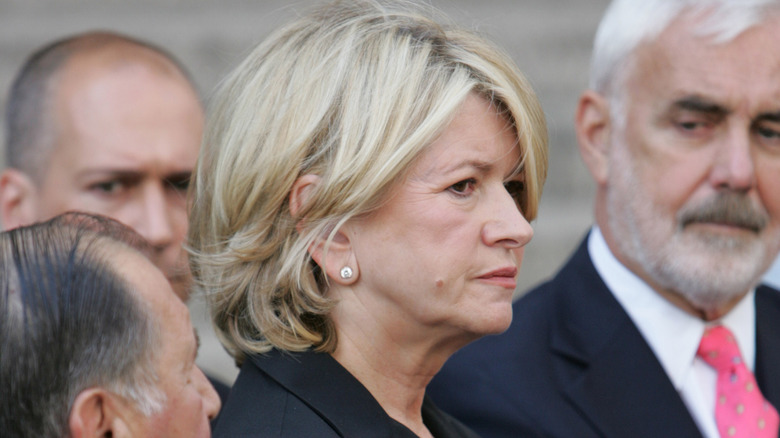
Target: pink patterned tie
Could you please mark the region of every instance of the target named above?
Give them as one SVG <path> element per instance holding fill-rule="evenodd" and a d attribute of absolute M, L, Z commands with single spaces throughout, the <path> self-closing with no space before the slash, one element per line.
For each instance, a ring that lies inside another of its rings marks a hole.
<path fill-rule="evenodd" d="M 762 395 L 751 372 L 744 364 L 733 334 L 725 327 L 719 325 L 706 330 L 702 338 L 697 354 L 717 371 L 717 398 L 715 412 L 716 423 L 721 437 L 754 438 L 777 438 L 780 425 L 777 411 Z"/>

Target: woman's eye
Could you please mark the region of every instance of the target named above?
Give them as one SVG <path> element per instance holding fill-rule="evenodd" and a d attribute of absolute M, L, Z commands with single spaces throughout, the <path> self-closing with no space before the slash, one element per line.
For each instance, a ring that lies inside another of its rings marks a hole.
<path fill-rule="evenodd" d="M 449 191 L 459 196 L 466 196 L 473 192 L 475 188 L 476 184 L 476 179 L 470 178 L 458 182 L 452 185 L 448 189 Z"/>
<path fill-rule="evenodd" d="M 525 186 L 523 181 L 518 181 L 514 180 L 503 183 L 506 190 L 514 200 L 517 205 L 521 207 L 522 203 L 524 194 Z"/>

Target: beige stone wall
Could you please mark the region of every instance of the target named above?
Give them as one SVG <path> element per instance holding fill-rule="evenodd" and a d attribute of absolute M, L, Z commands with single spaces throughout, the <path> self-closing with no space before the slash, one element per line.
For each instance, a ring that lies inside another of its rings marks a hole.
<path fill-rule="evenodd" d="M 579 159 L 572 127 L 573 114 L 578 94 L 586 85 L 591 43 L 596 25 L 609 0 L 431 0 L 435 4 L 461 23 L 480 30 L 502 45 L 513 57 L 535 86 L 547 114 L 551 137 L 550 174 L 545 190 L 540 217 L 534 224 L 536 235 L 527 250 L 520 276 L 520 290 L 524 290 L 554 272 L 581 238 L 591 221 L 592 183 Z M 56 38 L 91 29 L 109 29 L 144 38 L 170 50 L 189 68 L 205 101 L 221 76 L 228 71 L 275 26 L 302 10 L 313 1 L 249 0 L 47 0 L 0 0 L 0 103 L 4 104 L 6 91 L 18 67 L 32 50 Z M 205 336 L 200 358 L 204 367 L 229 379 L 235 374 L 213 337 Z M 204 332 L 208 331 L 203 305 L 196 299 L 192 305 L 193 317 Z"/>

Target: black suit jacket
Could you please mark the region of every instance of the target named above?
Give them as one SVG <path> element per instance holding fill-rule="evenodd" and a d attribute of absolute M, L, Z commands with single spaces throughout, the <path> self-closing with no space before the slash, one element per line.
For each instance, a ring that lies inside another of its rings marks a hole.
<path fill-rule="evenodd" d="M 234 438 L 245 437 L 282 437 L 315 438 L 344 437 L 364 438 L 385 437 L 412 438 L 417 436 L 388 415 L 365 387 L 334 359 L 328 354 L 311 352 L 295 353 L 284 353 L 274 350 L 266 355 L 251 356 L 245 362 L 222 410 L 213 436 Z M 478 438 L 475 434 L 451 417 L 438 409 L 426 397 L 422 407 L 423 421 L 436 438 Z"/>
<path fill-rule="evenodd" d="M 679 395 L 652 351 L 638 330 L 597 273 L 587 251 L 587 238 L 554 279 L 530 292 L 514 304 L 514 314 L 512 326 L 502 335 L 485 338 L 466 347 L 454 355 L 428 387 L 428 393 L 438 405 L 486 438 L 516 437 L 535 430 L 545 436 L 567 438 L 609 437 L 614 438 L 702 437 L 700 432 Z M 756 378 L 765 397 L 776 406 L 780 406 L 780 292 L 766 287 L 759 287 L 756 292 Z"/>

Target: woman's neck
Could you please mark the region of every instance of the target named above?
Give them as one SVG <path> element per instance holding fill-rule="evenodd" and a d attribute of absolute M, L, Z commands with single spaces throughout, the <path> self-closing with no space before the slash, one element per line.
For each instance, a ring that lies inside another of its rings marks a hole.
<path fill-rule="evenodd" d="M 435 373 L 425 369 L 406 349 L 399 348 L 395 349 L 390 346 L 386 349 L 378 343 L 367 345 L 360 339 L 356 339 L 352 336 L 340 334 L 338 345 L 332 356 L 358 380 L 366 387 L 389 416 L 407 427 L 419 436 L 424 437 L 431 436 L 422 420 L 422 405 L 425 393 L 425 388 Z"/>
<path fill-rule="evenodd" d="M 429 328 L 419 327 L 412 321 L 397 321 L 398 317 L 367 308 L 361 303 L 348 298 L 341 300 L 331 314 L 338 336 L 337 348 L 331 355 L 366 387 L 389 416 L 407 427 L 421 437 L 431 436 L 423 423 L 421 410 L 426 386 L 453 352 L 462 345 L 454 341 L 444 342 L 444 338 Z"/>

